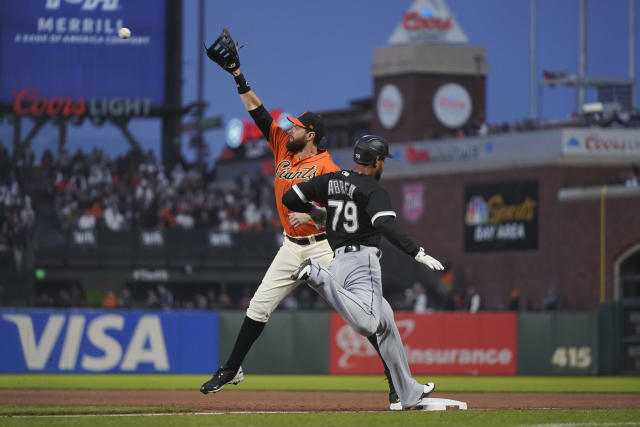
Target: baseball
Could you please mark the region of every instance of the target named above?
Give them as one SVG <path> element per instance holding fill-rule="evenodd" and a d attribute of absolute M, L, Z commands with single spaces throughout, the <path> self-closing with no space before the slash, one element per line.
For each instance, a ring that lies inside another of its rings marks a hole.
<path fill-rule="evenodd" d="M 131 31 L 129 28 L 125 27 L 118 29 L 118 36 L 122 39 L 128 39 L 131 35 Z"/>

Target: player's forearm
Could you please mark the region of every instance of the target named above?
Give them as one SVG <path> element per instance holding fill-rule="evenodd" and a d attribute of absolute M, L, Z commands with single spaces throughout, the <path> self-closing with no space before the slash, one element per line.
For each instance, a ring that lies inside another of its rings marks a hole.
<path fill-rule="evenodd" d="M 376 219 L 374 226 L 389 242 L 404 252 L 413 257 L 419 252 L 419 248 L 416 243 L 411 240 L 401 229 L 397 224 L 393 216 L 386 216 Z"/>
<path fill-rule="evenodd" d="M 242 102 L 246 109 L 249 111 L 253 110 L 260 106 L 262 103 L 257 95 L 249 86 L 245 78 L 240 69 L 236 69 L 232 74 L 236 83 L 237 88 Z"/>
<path fill-rule="evenodd" d="M 308 202 L 302 200 L 299 196 L 295 190 L 295 187 L 291 187 L 283 196 L 282 201 L 285 206 L 290 210 L 296 212 L 310 213 L 313 208 Z"/>
<path fill-rule="evenodd" d="M 255 109 L 261 105 L 262 105 L 261 101 L 255 93 L 255 92 L 251 90 L 251 91 L 248 92 L 240 95 L 241 100 L 247 111 L 250 111 Z"/>

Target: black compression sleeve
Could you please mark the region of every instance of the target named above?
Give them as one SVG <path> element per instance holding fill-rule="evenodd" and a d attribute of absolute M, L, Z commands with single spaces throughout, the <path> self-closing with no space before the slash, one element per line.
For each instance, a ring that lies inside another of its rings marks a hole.
<path fill-rule="evenodd" d="M 251 91 L 251 89 L 242 73 L 238 74 L 240 75 L 234 77 L 234 79 L 236 83 L 237 89 L 239 94 L 244 94 L 250 91 Z"/>
<path fill-rule="evenodd" d="M 263 105 L 261 105 L 255 109 L 249 111 L 249 113 L 260 130 L 268 141 L 270 130 L 271 124 L 273 121 L 273 119 L 267 110 Z"/>
<path fill-rule="evenodd" d="M 282 201 L 285 206 L 289 209 L 295 212 L 302 212 L 307 213 L 311 211 L 312 207 L 309 203 L 302 201 L 298 195 L 292 187 L 283 195 Z"/>
<path fill-rule="evenodd" d="M 419 251 L 419 247 L 407 236 L 397 224 L 394 216 L 389 215 L 379 217 L 375 221 L 374 226 L 388 241 L 401 250 L 414 258 Z"/>

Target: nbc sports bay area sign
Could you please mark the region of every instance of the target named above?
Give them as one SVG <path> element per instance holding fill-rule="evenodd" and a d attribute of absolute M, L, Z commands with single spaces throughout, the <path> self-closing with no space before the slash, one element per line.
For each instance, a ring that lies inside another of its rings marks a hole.
<path fill-rule="evenodd" d="M 464 244 L 465 252 L 499 251 L 510 250 L 530 250 L 537 249 L 538 237 L 538 214 L 539 206 L 537 181 L 512 182 L 465 186 L 463 223 L 464 229 Z"/>

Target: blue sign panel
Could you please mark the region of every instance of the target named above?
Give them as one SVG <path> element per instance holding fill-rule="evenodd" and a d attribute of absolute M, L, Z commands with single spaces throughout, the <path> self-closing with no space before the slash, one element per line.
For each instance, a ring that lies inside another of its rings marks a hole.
<path fill-rule="evenodd" d="M 61 310 L 56 311 L 24 310 L 0 310 L 0 340 L 3 348 L 0 354 L 0 372 L 108 373 L 210 373 L 218 365 L 218 314 L 214 312 L 92 311 Z"/>
<path fill-rule="evenodd" d="M 12 104 L 18 99 L 20 103 L 31 105 L 47 104 L 52 98 L 77 100 L 82 98 L 87 101 L 94 98 L 97 104 L 113 98 L 149 99 L 154 106 L 164 103 L 165 14 L 165 0 L 0 0 L 0 102 Z M 131 38 L 119 39 L 117 32 L 120 27 L 131 28 Z"/>

